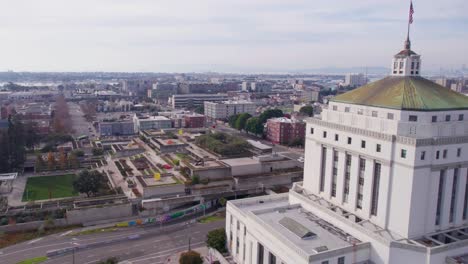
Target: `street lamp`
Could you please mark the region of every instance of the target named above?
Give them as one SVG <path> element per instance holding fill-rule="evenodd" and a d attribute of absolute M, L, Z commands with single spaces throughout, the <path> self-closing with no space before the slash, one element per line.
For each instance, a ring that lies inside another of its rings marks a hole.
<path fill-rule="evenodd" d="M 75 256 L 76 246 L 77 246 L 81 245 L 75 242 L 70 243 L 73 245 L 72 261 L 73 264 L 75 264 Z"/>

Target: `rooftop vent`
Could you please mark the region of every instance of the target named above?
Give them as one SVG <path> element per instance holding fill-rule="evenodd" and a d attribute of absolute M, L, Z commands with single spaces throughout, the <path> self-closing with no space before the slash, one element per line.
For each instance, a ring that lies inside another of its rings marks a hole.
<path fill-rule="evenodd" d="M 318 253 L 323 252 L 328 250 L 328 247 L 326 246 L 319 246 L 318 248 L 317 246 L 314 250 Z"/>
<path fill-rule="evenodd" d="M 280 224 L 291 232 L 293 233 L 303 240 L 315 238 L 317 235 L 295 220 L 291 218 L 287 217 L 283 217 L 279 222 Z"/>

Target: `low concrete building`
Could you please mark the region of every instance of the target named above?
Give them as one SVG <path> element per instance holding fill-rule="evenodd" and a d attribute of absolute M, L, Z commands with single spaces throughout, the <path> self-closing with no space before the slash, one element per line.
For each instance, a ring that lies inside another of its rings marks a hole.
<path fill-rule="evenodd" d="M 138 132 L 143 130 L 154 129 L 165 129 L 172 128 L 172 122 L 169 118 L 162 116 L 141 116 L 135 115 L 134 117 L 135 131 Z"/>
<path fill-rule="evenodd" d="M 250 157 L 243 158 L 227 159 L 221 161 L 229 167 L 230 167 L 232 176 L 253 175 L 266 174 L 288 169 L 297 168 L 297 162 L 289 158 L 275 154 L 271 155 L 266 155 Z"/>
<path fill-rule="evenodd" d="M 158 150 L 162 153 L 168 153 L 180 151 L 185 152 L 185 148 L 189 145 L 177 139 L 172 139 L 156 138 L 152 138 L 151 141 Z"/>
<path fill-rule="evenodd" d="M 129 119 L 125 120 L 119 120 L 111 121 L 113 120 L 99 122 L 99 130 L 100 136 L 112 136 L 131 135 L 135 134 L 135 125 L 133 120 Z"/>

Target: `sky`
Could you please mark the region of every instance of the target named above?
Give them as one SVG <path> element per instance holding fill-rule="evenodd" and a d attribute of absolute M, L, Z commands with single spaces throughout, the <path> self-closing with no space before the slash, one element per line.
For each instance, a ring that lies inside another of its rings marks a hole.
<path fill-rule="evenodd" d="M 402 49 L 407 27 L 409 0 L 167 0 L 0 0 L 0 71 L 52 71 L 193 72 L 289 72 L 330 67 L 389 67 L 392 56 Z M 456 68 L 468 63 L 468 0 L 414 0 L 414 22 L 411 28 L 412 49 L 422 55 L 423 69 Z"/>

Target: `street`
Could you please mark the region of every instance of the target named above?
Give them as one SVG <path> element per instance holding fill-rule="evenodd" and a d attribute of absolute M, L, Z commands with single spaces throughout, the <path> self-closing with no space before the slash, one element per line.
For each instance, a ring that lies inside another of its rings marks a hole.
<path fill-rule="evenodd" d="M 68 105 L 70 113 L 69 113 L 72 120 L 73 135 L 75 138 L 79 136 L 86 135 L 91 139 L 92 137 L 93 139 L 93 134 L 96 135 L 96 132 L 94 128 L 91 123 L 87 122 L 83 115 L 84 115 L 82 111 L 80 106 L 77 103 L 73 102 L 68 102 Z M 91 128 L 91 131 L 88 129 Z"/>
<path fill-rule="evenodd" d="M 187 226 L 178 223 L 179 229 L 174 225 L 176 231 L 166 232 L 163 230 L 172 226 L 165 227 L 161 230 L 159 226 L 144 227 L 135 227 L 123 228 L 122 230 L 106 233 L 96 233 L 87 235 L 73 236 L 69 236 L 70 230 L 61 234 L 56 234 L 14 245 L 0 250 L 0 263 L 5 264 L 13 264 L 25 259 L 46 255 L 47 251 L 61 249 L 76 246 L 82 246 L 93 243 L 107 241 L 118 238 L 127 237 L 131 235 L 139 235 L 143 238 L 132 240 L 127 240 L 109 245 L 91 248 L 78 251 L 74 254 L 68 254 L 61 256 L 53 257 L 42 263 L 47 264 L 51 263 L 60 264 L 91 264 L 112 257 L 119 257 L 121 261 L 126 260 L 126 263 L 137 263 L 141 264 L 150 263 L 167 263 L 167 259 L 179 252 L 187 249 L 190 236 L 192 248 L 203 246 L 205 243 L 207 233 L 214 229 L 223 227 L 225 222 L 223 220 L 204 224 L 197 223 Z"/>

